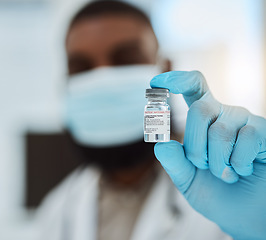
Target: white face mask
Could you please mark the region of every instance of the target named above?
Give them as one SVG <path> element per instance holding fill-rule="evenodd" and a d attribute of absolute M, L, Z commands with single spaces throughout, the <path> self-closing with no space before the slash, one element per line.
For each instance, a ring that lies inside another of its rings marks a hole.
<path fill-rule="evenodd" d="M 101 67 L 94 70 L 72 76 L 69 80 L 66 93 L 66 99 L 65 124 L 76 141 L 81 144 L 87 146 L 104 147 L 119 146 L 138 141 L 143 137 L 143 117 L 144 107 L 146 103 L 145 94 L 145 89 L 149 87 L 149 83 L 153 76 L 158 75 L 160 71 L 159 67 L 155 65 L 126 65 L 128 66 L 106 67 Z"/>

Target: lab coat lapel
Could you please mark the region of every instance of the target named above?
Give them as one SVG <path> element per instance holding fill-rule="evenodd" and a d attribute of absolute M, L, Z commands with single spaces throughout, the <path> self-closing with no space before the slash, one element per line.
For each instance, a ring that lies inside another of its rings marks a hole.
<path fill-rule="evenodd" d="M 134 228 L 131 240 L 146 240 L 150 239 L 155 240 L 167 239 L 166 236 L 174 229 L 176 229 L 176 220 L 176 211 L 171 207 L 172 203 L 169 197 L 169 191 L 177 193 L 176 189 L 172 186 L 168 177 L 164 172 L 161 172 L 154 184 L 149 195 L 142 208 L 140 215 Z M 70 232 L 70 236 L 66 236 L 65 240 L 71 239 L 72 240 L 97 240 L 98 208 L 99 175 L 99 173 L 95 169 L 85 169 L 76 184 L 74 191 L 72 191 L 71 196 L 76 205 L 71 209 L 69 209 L 69 213 L 67 219 L 69 219 L 72 225 L 66 225 L 65 228 L 71 228 L 71 232 L 66 229 L 66 232 Z M 176 201 L 172 201 L 175 206 Z"/>
<path fill-rule="evenodd" d="M 232 240 L 232 238 L 221 231 L 216 224 L 208 220 L 192 209 L 180 192 L 175 187 L 166 174 L 163 171 L 155 183 L 153 188 L 143 207 L 142 211 L 135 226 L 131 240 L 171 240 L 175 239 L 182 240 L 189 240 L 193 239 L 202 240 Z"/>
<path fill-rule="evenodd" d="M 71 225 L 66 226 L 66 228 L 70 227 L 71 231 L 66 230 L 66 232 L 70 232 L 71 237 L 67 236 L 64 240 L 66 239 L 77 240 L 75 239 L 82 240 L 95 240 L 97 236 L 97 226 L 98 220 L 97 222 L 98 216 L 97 218 L 98 213 L 97 209 L 98 203 L 97 204 L 98 198 L 98 191 L 99 173 L 94 169 L 88 168 L 83 171 L 82 175 L 79 180 L 76 184 L 75 189 L 71 194 L 74 203 L 73 209 L 69 209 L 70 213 L 67 218 Z"/>
<path fill-rule="evenodd" d="M 173 203 L 174 204 L 171 208 L 171 201 L 169 198 L 169 185 L 171 188 L 171 183 L 166 174 L 162 172 L 159 176 L 154 185 L 142 209 L 142 211 L 135 226 L 131 240 L 145 240 L 149 239 L 156 240 L 167 239 L 167 235 L 169 235 L 172 230 L 176 228 L 176 215 L 178 212 L 174 210 L 176 202 L 174 200 Z M 175 195 L 177 192 L 173 187 L 172 190 Z"/>

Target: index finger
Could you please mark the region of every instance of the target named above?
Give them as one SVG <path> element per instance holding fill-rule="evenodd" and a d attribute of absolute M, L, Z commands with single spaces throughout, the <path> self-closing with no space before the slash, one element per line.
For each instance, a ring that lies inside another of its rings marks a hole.
<path fill-rule="evenodd" d="M 200 99 L 203 95 L 209 91 L 206 81 L 203 75 L 198 71 L 189 71 L 191 72 L 183 71 L 169 71 L 171 72 L 166 72 L 158 75 L 153 78 L 150 83 L 151 88 L 165 88 L 169 89 L 170 92 L 176 94 L 182 94 L 188 106 L 190 107 L 192 103 Z"/>

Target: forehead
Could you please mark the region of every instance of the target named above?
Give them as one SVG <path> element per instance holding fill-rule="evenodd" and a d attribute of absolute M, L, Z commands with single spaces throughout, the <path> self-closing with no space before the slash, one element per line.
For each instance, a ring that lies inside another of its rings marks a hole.
<path fill-rule="evenodd" d="M 150 26 L 143 21 L 135 17 L 123 15 L 121 16 L 115 16 L 99 16 L 81 20 L 74 24 L 70 29 L 67 36 L 66 43 L 66 49 L 68 53 L 81 50 L 85 48 L 95 50 L 101 48 L 107 49 L 110 48 L 116 44 L 122 43 L 128 41 L 134 41 L 134 40 L 148 43 L 149 47 L 156 47 L 156 39 L 152 30 Z"/>

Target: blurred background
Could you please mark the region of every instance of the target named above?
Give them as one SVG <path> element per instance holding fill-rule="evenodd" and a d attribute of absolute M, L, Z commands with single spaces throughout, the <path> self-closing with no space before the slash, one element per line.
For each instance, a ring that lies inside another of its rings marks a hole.
<path fill-rule="evenodd" d="M 27 133 L 51 133 L 62 130 L 61 117 L 60 99 L 66 73 L 63 47 L 66 25 L 71 13 L 81 5 L 85 0 L 72 1 L 68 0 L 0 0 L 0 154 L 0 239 L 27 239 L 31 239 L 34 234 L 31 229 L 31 217 L 37 202 L 29 200 L 28 172 L 29 168 L 28 150 L 26 143 L 30 139 Z M 153 25 L 161 46 L 160 54 L 172 60 L 174 70 L 199 70 L 205 75 L 211 90 L 217 99 L 225 104 L 240 105 L 245 107 L 255 114 L 266 116 L 266 2 L 261 0 L 142 0 L 126 1 L 140 7 L 150 15 Z M 187 109 L 181 97 L 177 96 L 174 100 L 176 112 L 175 121 L 179 127 L 177 131 L 182 131 L 184 127 Z"/>

